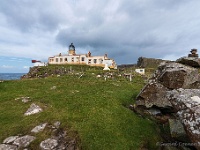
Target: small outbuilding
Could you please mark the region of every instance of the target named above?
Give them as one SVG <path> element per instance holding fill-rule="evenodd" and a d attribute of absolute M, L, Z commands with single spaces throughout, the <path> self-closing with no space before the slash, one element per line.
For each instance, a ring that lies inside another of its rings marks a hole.
<path fill-rule="evenodd" d="M 135 69 L 135 72 L 140 73 L 138 74 L 144 75 L 145 73 L 145 69 L 143 68 L 138 68 L 140 69 Z"/>

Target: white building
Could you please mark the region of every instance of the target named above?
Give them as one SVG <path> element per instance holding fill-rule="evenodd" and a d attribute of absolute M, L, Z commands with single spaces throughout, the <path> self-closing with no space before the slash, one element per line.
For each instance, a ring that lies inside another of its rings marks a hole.
<path fill-rule="evenodd" d="M 47 66 L 47 63 L 36 60 L 32 60 L 32 62 L 34 65 L 35 66 Z"/>
<path fill-rule="evenodd" d="M 141 69 L 135 69 L 135 73 L 136 72 L 143 75 L 145 74 L 145 69 L 143 68 L 139 68 Z"/>
<path fill-rule="evenodd" d="M 37 62 L 33 64 L 35 65 L 33 66 L 47 66 L 45 62 Z"/>
<path fill-rule="evenodd" d="M 54 55 L 56 56 L 50 57 L 48 59 L 48 63 L 51 64 L 83 64 L 93 66 L 99 66 L 104 67 L 106 63 L 110 68 L 117 68 L 117 66 L 114 60 L 109 58 L 108 57 L 106 53 L 104 56 L 92 56 L 90 51 L 89 50 L 88 54 L 76 54 L 75 49 L 75 47 L 72 42 L 70 46 L 69 44 L 69 49 L 68 54 L 64 54 L 64 55 L 60 53 L 59 55 Z"/>

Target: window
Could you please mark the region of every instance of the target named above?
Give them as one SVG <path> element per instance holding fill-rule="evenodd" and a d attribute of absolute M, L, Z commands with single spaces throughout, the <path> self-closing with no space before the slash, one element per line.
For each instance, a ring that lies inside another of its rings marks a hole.
<path fill-rule="evenodd" d="M 56 58 L 56 62 L 58 62 L 58 58 Z"/>
<path fill-rule="evenodd" d="M 72 62 L 74 62 L 74 57 L 71 58 Z"/>
<path fill-rule="evenodd" d="M 86 58 L 82 57 L 81 60 L 84 61 L 85 59 Z"/>
<path fill-rule="evenodd" d="M 99 63 L 102 64 L 103 62 L 103 60 L 101 59 L 99 59 Z"/>
<path fill-rule="evenodd" d="M 89 59 L 88 62 L 88 64 L 91 64 L 91 59 Z"/>
<path fill-rule="evenodd" d="M 63 58 L 60 58 L 60 62 L 64 61 L 63 60 Z"/>
<path fill-rule="evenodd" d="M 66 63 L 68 61 L 66 57 L 65 59 Z"/>
<path fill-rule="evenodd" d="M 97 63 L 97 59 L 94 59 L 94 63 L 96 64 Z"/>

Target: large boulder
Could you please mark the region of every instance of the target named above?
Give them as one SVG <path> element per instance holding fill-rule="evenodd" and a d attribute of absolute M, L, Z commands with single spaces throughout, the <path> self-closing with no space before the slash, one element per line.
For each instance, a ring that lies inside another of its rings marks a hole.
<path fill-rule="evenodd" d="M 171 142 L 175 141 L 187 143 L 190 145 L 180 145 L 183 146 L 191 146 L 196 147 L 196 149 L 200 150 L 200 88 L 200 80 L 199 76 L 198 69 L 178 63 L 174 62 L 165 62 L 161 63 L 156 71 L 141 91 L 136 98 L 135 105 L 132 107 L 134 111 L 143 115 L 149 114 L 151 119 L 152 118 L 157 120 L 164 125 L 169 123 L 170 133 L 168 137 L 163 137 L 166 141 L 171 140 Z M 155 111 L 151 110 L 157 110 L 155 115 Z M 162 113 L 156 113 L 160 111 Z"/>
<path fill-rule="evenodd" d="M 158 68 L 157 81 L 159 82 L 166 87 L 170 89 L 173 89 L 184 88 L 189 85 L 194 83 L 195 82 L 199 80 L 198 70 L 192 67 L 186 66 L 178 63 L 174 63 L 174 62 L 172 63 L 167 63 L 161 64 Z"/>
<path fill-rule="evenodd" d="M 136 105 L 139 106 L 145 106 L 146 108 L 150 108 L 154 106 L 156 106 L 162 108 L 166 108 L 171 107 L 171 104 L 166 97 L 166 91 L 168 91 L 168 89 L 161 84 L 156 82 L 152 80 L 150 80 L 148 84 L 143 88 L 137 97 Z"/>
<path fill-rule="evenodd" d="M 183 124 L 186 131 L 189 136 L 191 141 L 197 145 L 193 145 L 195 146 L 199 146 L 200 144 L 200 89 L 180 89 L 176 90 L 173 90 L 168 92 L 167 96 L 169 99 L 174 108 L 175 108 L 178 119 L 181 120 L 182 124 Z M 196 149 L 200 149 L 200 147 L 199 147 Z"/>
<path fill-rule="evenodd" d="M 188 86 L 193 84 L 199 80 L 198 70 L 194 68 L 177 63 L 173 62 L 169 62 L 165 63 L 161 63 L 157 70 L 154 74 L 149 80 L 148 82 L 138 95 L 136 99 L 136 106 L 144 106 L 148 108 L 155 106 L 161 108 L 169 108 L 172 106 L 170 102 L 166 96 L 166 92 L 172 90 L 172 89 L 185 88 Z"/>
<path fill-rule="evenodd" d="M 197 57 L 183 57 L 178 59 L 177 58 L 176 62 L 179 63 L 190 66 L 197 68 L 200 68 L 200 59 Z"/>

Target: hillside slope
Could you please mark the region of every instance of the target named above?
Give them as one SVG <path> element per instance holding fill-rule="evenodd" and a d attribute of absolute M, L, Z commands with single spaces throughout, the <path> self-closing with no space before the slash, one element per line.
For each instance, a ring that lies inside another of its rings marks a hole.
<path fill-rule="evenodd" d="M 95 74 L 90 72 L 80 77 L 80 75 L 65 75 L 57 77 L 51 77 L 40 79 L 28 79 L 16 81 L 5 81 L 0 83 L 0 132 L 0 143 L 9 136 L 29 133 L 31 129 L 39 124 L 46 122 L 52 124 L 56 121 L 61 121 L 61 128 L 66 129 L 72 137 L 79 137 L 80 140 L 78 144 L 80 149 L 101 150 L 113 149 L 126 150 L 133 149 L 137 150 L 145 146 L 151 149 L 156 149 L 156 144 L 159 140 L 158 132 L 157 132 L 155 123 L 140 117 L 127 108 L 133 101 L 133 100 L 144 85 L 142 77 L 134 77 L 132 82 L 122 77 L 116 78 L 108 78 L 105 82 L 105 78 L 97 78 Z M 33 102 L 42 107 L 45 110 L 41 113 L 28 116 L 23 115 L 30 106 L 30 104 Z M 30 148 L 35 149 L 39 149 L 39 143 L 47 137 L 49 133 L 43 132 L 35 135 L 38 138 L 31 143 Z M 21 97 L 30 97 L 31 102 L 23 103 L 15 99 Z"/>

